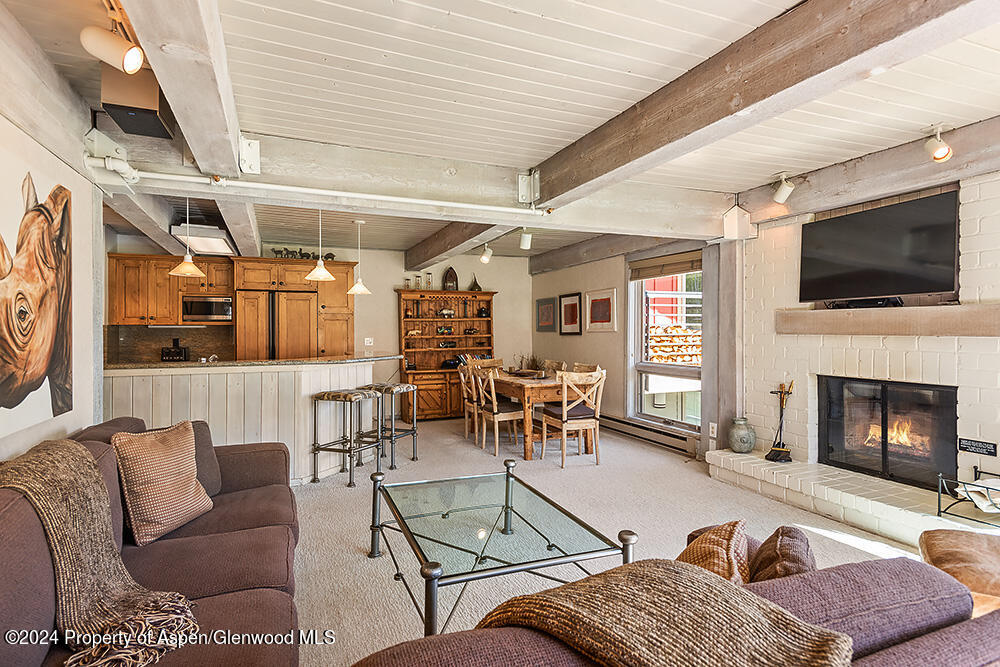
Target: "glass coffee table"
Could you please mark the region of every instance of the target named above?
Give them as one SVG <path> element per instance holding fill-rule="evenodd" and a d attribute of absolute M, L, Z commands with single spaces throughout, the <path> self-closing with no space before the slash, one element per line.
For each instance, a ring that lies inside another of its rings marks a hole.
<path fill-rule="evenodd" d="M 619 544 L 612 541 L 514 475 L 515 460 L 505 460 L 505 472 L 435 480 L 384 484 L 384 473 L 377 472 L 371 475 L 373 486 L 370 559 L 382 556 L 381 545 L 385 545 L 395 567 L 394 579 L 403 583 L 424 625 L 424 635 L 438 633 L 438 591 L 440 587 L 461 584 L 462 588 L 441 630 L 445 630 L 469 582 L 525 571 L 562 584 L 568 582 L 540 570 L 571 563 L 587 574 L 591 574 L 579 564 L 587 560 L 612 556 L 620 556 L 625 564 L 631 562 L 637 536 L 626 529 L 618 533 Z M 418 561 L 424 584 L 424 603 L 422 609 L 401 570 L 399 561 L 388 538 L 388 532 L 402 534 Z M 381 521 L 381 508 L 383 501 L 392 515 L 392 520 Z"/>

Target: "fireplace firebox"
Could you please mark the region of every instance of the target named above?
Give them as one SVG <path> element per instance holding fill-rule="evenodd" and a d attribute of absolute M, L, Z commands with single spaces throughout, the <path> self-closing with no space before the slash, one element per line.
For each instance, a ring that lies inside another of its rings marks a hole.
<path fill-rule="evenodd" d="M 957 472 L 957 388 L 944 386 L 820 376 L 818 380 L 819 414 L 819 462 L 925 488 L 936 489 L 939 472 L 953 480 Z"/>

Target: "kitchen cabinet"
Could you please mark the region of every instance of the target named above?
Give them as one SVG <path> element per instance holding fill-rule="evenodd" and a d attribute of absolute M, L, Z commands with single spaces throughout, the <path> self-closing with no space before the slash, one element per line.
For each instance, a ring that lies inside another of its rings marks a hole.
<path fill-rule="evenodd" d="M 147 261 L 148 282 L 146 311 L 148 324 L 156 324 L 165 325 L 180 323 L 180 301 L 179 278 L 169 275 L 170 270 L 177 264 L 177 259 L 173 257 Z"/>
<path fill-rule="evenodd" d="M 180 297 L 180 287 L 178 278 L 168 275 L 180 259 L 168 256 L 155 257 L 135 256 L 110 256 L 108 263 L 109 324 L 127 325 L 174 324 L 179 323 Z"/>
<path fill-rule="evenodd" d="M 354 353 L 354 317 L 352 313 L 319 314 L 318 341 L 319 355 L 349 355 Z"/>
<path fill-rule="evenodd" d="M 270 299 L 270 293 L 266 291 L 243 291 L 236 292 L 235 316 L 236 359 L 240 361 L 268 359 L 269 355 Z"/>
<path fill-rule="evenodd" d="M 249 260 L 235 259 L 235 290 L 272 290 L 277 288 L 278 278 L 278 265 L 274 263 Z"/>
<path fill-rule="evenodd" d="M 283 263 L 278 265 L 278 282 L 277 289 L 283 291 L 316 291 L 318 282 L 310 281 L 305 280 L 305 276 L 309 274 L 315 266 L 314 262 L 304 263 L 297 263 Z"/>
<path fill-rule="evenodd" d="M 196 259 L 194 264 L 206 274 L 204 278 L 191 278 L 181 279 L 181 287 L 183 292 L 187 294 L 199 293 L 231 295 L 235 288 L 235 272 L 232 260 L 225 258 L 219 259 Z"/>
<path fill-rule="evenodd" d="M 346 293 L 353 283 L 354 263 L 327 263 L 326 267 L 334 277 L 335 281 L 320 282 L 317 289 L 320 315 L 335 313 L 354 313 L 354 296 Z"/>
<path fill-rule="evenodd" d="M 278 359 L 291 359 L 313 357 L 317 355 L 318 330 L 317 297 L 316 293 L 300 292 L 280 292 L 276 295 L 277 311 L 276 354 Z"/>

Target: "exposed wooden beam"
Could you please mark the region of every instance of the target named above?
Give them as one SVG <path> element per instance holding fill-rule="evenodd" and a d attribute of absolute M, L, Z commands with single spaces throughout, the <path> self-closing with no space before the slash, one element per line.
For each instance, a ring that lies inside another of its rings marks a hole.
<path fill-rule="evenodd" d="M 173 0 L 169 2 L 151 2 L 147 0 L 123 0 L 124 7 L 154 73 L 196 161 L 204 173 L 232 177 L 239 176 L 238 151 L 239 127 L 217 0 Z"/>
<path fill-rule="evenodd" d="M 185 248 L 184 244 L 171 235 L 169 231 L 173 216 L 172 207 L 165 201 L 159 198 L 140 194 L 133 195 L 123 194 L 116 194 L 112 196 L 105 196 L 104 203 L 118 214 L 124 218 L 140 231 L 170 254 L 179 255 L 184 254 Z"/>
<path fill-rule="evenodd" d="M 261 242 L 258 230 L 255 212 L 253 204 L 226 200 L 217 200 L 217 205 L 224 221 L 241 255 L 248 257 L 259 257 L 261 250 Z"/>
<path fill-rule="evenodd" d="M 754 125 L 868 76 L 873 67 L 890 67 L 1000 21 L 1000 4 L 994 0 L 852 0 L 808 0 L 765 24 L 539 164 L 542 206 L 561 206 Z"/>
<path fill-rule="evenodd" d="M 670 241 L 673 239 L 658 237 L 607 234 L 535 255 L 529 258 L 529 273 L 533 275 L 561 269 L 653 247 Z"/>
<path fill-rule="evenodd" d="M 46 55 L 3 4 L 0 5 L 0 74 L 0 113 L 51 152 L 84 175 L 89 173 L 84 164 L 83 137 L 90 127 L 90 110 L 85 102 L 59 73 Z"/>
<path fill-rule="evenodd" d="M 792 179 L 796 186 L 792 194 L 784 204 L 777 204 L 771 198 L 773 191 L 770 184 L 739 193 L 738 204 L 749 212 L 754 223 L 795 215 L 826 210 L 918 190 L 1000 170 L 1000 115 L 944 134 L 942 138 L 953 148 L 954 156 L 945 163 L 933 163 L 924 149 L 924 139 L 870 154 L 801 175 Z"/>
<path fill-rule="evenodd" d="M 405 254 L 405 271 L 418 271 L 451 257 L 465 253 L 478 246 L 500 237 L 516 228 L 512 226 L 492 225 L 464 222 L 452 222 L 447 226 L 408 249 Z"/>

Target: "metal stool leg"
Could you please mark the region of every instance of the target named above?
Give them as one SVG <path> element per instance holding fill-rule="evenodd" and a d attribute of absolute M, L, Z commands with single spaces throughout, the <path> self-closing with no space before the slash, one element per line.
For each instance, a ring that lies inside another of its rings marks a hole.
<path fill-rule="evenodd" d="M 348 420 L 348 411 L 349 403 L 342 403 L 342 428 L 346 427 Z M 347 459 L 347 454 L 341 451 L 341 473 L 347 472 L 348 468 Z"/>
<path fill-rule="evenodd" d="M 396 463 L 396 449 L 395 445 L 396 441 L 395 432 L 395 394 L 390 394 L 390 401 L 389 418 L 391 422 L 390 456 L 390 470 L 394 470 L 397 468 Z"/>
<path fill-rule="evenodd" d="M 379 453 L 383 459 L 386 455 L 384 444 L 384 438 L 385 406 L 385 400 L 384 395 L 380 394 L 379 399 L 379 406 L 378 435 L 380 443 Z"/>
<path fill-rule="evenodd" d="M 413 451 L 411 461 L 418 461 L 417 452 L 417 441 L 416 437 L 417 423 L 417 405 L 416 388 L 412 392 L 412 410 L 411 414 L 412 424 L 412 445 Z"/>
<path fill-rule="evenodd" d="M 355 463 L 354 456 L 355 441 L 354 414 L 353 403 L 351 403 L 348 412 L 349 416 L 348 445 L 349 454 L 347 455 L 348 461 L 349 480 L 348 487 L 355 487 L 354 474 Z"/>
<path fill-rule="evenodd" d="M 312 473 L 313 471 L 311 482 L 314 483 L 319 483 L 318 470 L 318 458 L 319 452 L 318 448 L 319 444 L 318 427 L 318 402 L 314 400 L 313 402 L 314 412 L 314 439 L 312 453 Z"/>
<path fill-rule="evenodd" d="M 382 416 L 384 411 L 384 403 L 383 398 L 380 394 L 376 399 L 377 409 L 373 408 L 373 414 L 377 413 L 378 419 L 375 431 L 377 441 L 377 445 L 375 449 L 375 460 L 377 468 L 377 472 L 382 472 L 382 464 L 381 459 L 384 458 L 384 442 L 382 438 L 383 432 Z"/>
<path fill-rule="evenodd" d="M 363 420 L 363 401 L 359 401 L 355 404 L 357 405 L 357 429 L 355 433 L 362 430 L 364 421 Z M 364 464 L 363 459 L 363 450 L 358 450 L 356 457 L 356 467 L 363 467 Z M 359 447 L 363 446 L 360 441 L 355 444 Z"/>

